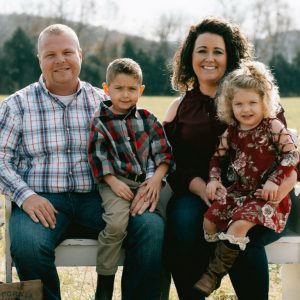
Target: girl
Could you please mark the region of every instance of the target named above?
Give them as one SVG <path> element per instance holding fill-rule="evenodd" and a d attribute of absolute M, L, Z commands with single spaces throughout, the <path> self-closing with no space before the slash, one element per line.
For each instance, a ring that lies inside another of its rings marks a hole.
<path fill-rule="evenodd" d="M 218 100 L 218 114 L 220 119 L 228 124 L 228 128 L 220 138 L 220 143 L 210 163 L 209 182 L 206 189 L 208 199 L 215 200 L 205 214 L 204 223 L 204 231 L 205 239 L 209 242 L 218 242 L 215 251 L 215 255 L 201 279 L 195 284 L 195 288 L 207 296 L 219 286 L 222 278 L 232 266 L 240 251 L 244 250 L 249 240 L 246 233 L 256 225 L 262 225 L 280 233 L 284 228 L 291 208 L 290 198 L 286 196 L 282 201 L 278 201 L 277 195 L 278 187 L 282 182 L 295 168 L 299 160 L 298 153 L 290 135 L 284 125 L 275 116 L 279 106 L 278 88 L 271 73 L 264 64 L 257 62 L 246 62 L 237 69 L 228 75 L 224 80 Z M 221 165 L 226 156 L 230 158 L 230 166 L 228 172 L 228 180 L 233 182 L 226 190 L 221 181 Z M 223 196 L 218 197 L 216 192 L 218 189 L 223 190 Z M 262 187 L 261 195 L 257 196 L 254 191 Z"/>

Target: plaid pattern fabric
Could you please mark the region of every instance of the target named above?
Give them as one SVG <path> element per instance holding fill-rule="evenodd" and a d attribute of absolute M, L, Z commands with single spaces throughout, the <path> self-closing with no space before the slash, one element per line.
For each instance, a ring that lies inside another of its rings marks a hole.
<path fill-rule="evenodd" d="M 48 192 L 52 193 L 69 192 L 88 192 L 95 188 L 87 157 L 88 135 L 91 119 L 100 101 L 104 100 L 105 96 L 103 92 L 87 83 L 81 82 L 72 102 L 67 106 L 51 95 L 44 85 L 42 75 L 39 81 L 26 87 L 9 97 L 1 104 L 0 111 L 0 191 L 8 196 L 20 206 L 27 197 L 37 192 Z"/>
<path fill-rule="evenodd" d="M 125 116 L 115 115 L 108 107 L 111 103 L 109 100 L 101 103 L 93 119 L 89 140 L 89 145 L 88 156 L 94 177 L 99 182 L 104 175 L 111 174 L 117 174 L 121 175 L 132 174 L 147 174 L 147 178 L 152 176 L 156 167 L 163 162 L 169 164 L 173 169 L 173 159 L 170 145 L 167 140 L 162 126 L 155 116 L 145 109 L 140 109 L 134 108 Z M 150 158 L 151 162 L 147 163 Z"/>

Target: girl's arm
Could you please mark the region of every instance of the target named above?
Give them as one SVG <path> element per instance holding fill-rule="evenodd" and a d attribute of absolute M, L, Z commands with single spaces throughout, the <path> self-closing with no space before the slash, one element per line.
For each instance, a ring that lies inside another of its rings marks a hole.
<path fill-rule="evenodd" d="M 277 204 L 288 194 L 293 187 L 296 181 L 296 174 L 295 169 L 299 161 L 299 154 L 294 143 L 290 134 L 282 123 L 278 119 L 273 119 L 271 122 L 272 133 L 274 142 L 278 148 L 281 158 L 279 162 L 279 166 L 273 171 L 264 185 L 263 189 L 255 194 L 260 196 L 267 201 L 271 201 L 272 203 Z"/>
<path fill-rule="evenodd" d="M 279 185 L 280 185 L 285 178 L 290 175 L 291 172 L 296 169 L 296 167 L 299 161 L 299 154 L 294 143 L 290 134 L 283 124 L 277 119 L 273 119 L 271 122 L 271 125 L 274 143 L 276 144 L 280 152 L 281 158 L 279 164 L 275 171 L 270 175 L 269 180 L 270 180 Z"/>

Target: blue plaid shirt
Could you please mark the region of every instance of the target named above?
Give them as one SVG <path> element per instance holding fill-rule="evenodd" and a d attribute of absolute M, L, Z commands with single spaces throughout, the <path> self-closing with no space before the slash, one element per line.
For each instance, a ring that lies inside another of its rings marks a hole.
<path fill-rule="evenodd" d="M 42 75 L 38 82 L 30 85 L 12 95 L 3 102 L 0 107 L 0 191 L 5 194 L 20 206 L 26 198 L 37 192 L 59 193 L 64 192 L 89 192 L 95 188 L 87 157 L 88 137 L 91 119 L 100 102 L 107 98 L 103 92 L 87 83 L 79 81 L 79 87 L 71 103 L 67 106 L 51 95 L 45 86 Z"/>

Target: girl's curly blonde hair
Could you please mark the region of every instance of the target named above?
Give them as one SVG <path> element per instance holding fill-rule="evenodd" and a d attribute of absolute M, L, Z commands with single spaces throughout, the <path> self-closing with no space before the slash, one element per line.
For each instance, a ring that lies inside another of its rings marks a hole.
<path fill-rule="evenodd" d="M 253 89 L 260 97 L 263 102 L 264 110 L 264 117 L 275 117 L 280 108 L 279 101 L 279 91 L 275 79 L 270 70 L 267 66 L 260 62 L 254 61 L 243 61 L 238 69 L 234 70 L 225 77 L 219 88 L 217 100 L 217 109 L 219 118 L 229 125 L 233 125 L 237 123 L 233 113 L 232 102 L 234 96 L 238 89 Z"/>

